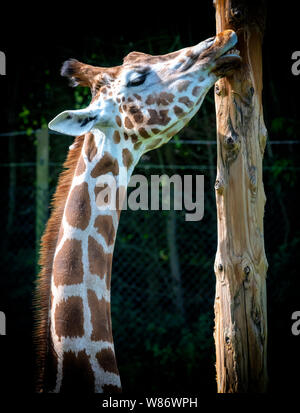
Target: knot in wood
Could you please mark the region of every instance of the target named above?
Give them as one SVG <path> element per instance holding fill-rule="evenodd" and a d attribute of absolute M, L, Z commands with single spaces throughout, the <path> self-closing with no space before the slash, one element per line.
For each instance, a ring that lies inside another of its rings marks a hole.
<path fill-rule="evenodd" d="M 239 28 L 244 19 L 244 13 L 241 9 L 240 7 L 234 7 L 230 9 L 230 15 L 228 20 L 229 20 L 230 25 L 232 25 L 234 30 L 237 30 L 238 26 Z"/>
<path fill-rule="evenodd" d="M 227 136 L 225 137 L 224 141 L 224 145 L 227 150 L 237 150 L 239 146 L 238 143 L 239 145 L 238 135 L 234 132 Z"/>
<path fill-rule="evenodd" d="M 218 264 L 218 269 L 219 271 L 223 271 L 223 266 L 220 262 L 220 264 Z"/>
<path fill-rule="evenodd" d="M 215 182 L 215 183 L 214 187 L 216 191 L 217 191 L 219 195 L 222 195 L 224 190 L 224 185 L 222 181 L 223 180 L 217 179 Z"/>
<path fill-rule="evenodd" d="M 215 87 L 215 93 L 219 96 L 220 96 L 222 92 L 221 91 L 220 87 L 216 82 Z"/>
<path fill-rule="evenodd" d="M 234 144 L 234 139 L 230 136 L 226 138 L 225 141 L 226 145 L 231 146 Z"/>
<path fill-rule="evenodd" d="M 241 20 L 243 16 L 243 15 L 242 11 L 238 8 L 232 8 L 231 10 L 231 14 L 232 18 L 234 18 L 236 20 Z"/>
<path fill-rule="evenodd" d="M 248 265 L 244 267 L 244 270 L 245 278 L 243 282 L 244 288 L 247 289 L 249 288 L 251 283 L 250 284 L 249 276 L 250 272 L 250 268 Z"/>
<path fill-rule="evenodd" d="M 250 273 L 250 267 L 249 266 L 245 266 L 244 268 L 244 272 L 246 276 Z"/>

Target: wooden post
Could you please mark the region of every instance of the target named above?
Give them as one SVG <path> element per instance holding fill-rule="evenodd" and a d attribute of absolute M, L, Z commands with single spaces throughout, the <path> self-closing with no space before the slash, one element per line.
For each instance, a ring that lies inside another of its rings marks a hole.
<path fill-rule="evenodd" d="M 37 259 L 40 246 L 41 237 L 44 231 L 45 225 L 48 219 L 49 203 L 48 183 L 49 179 L 49 138 L 48 129 L 41 129 L 36 132 L 37 143 L 36 158 L 36 241 Z"/>
<path fill-rule="evenodd" d="M 217 391 L 221 393 L 250 392 L 265 392 L 267 385 L 267 322 L 266 299 L 266 279 L 267 263 L 264 247 L 263 218 L 266 199 L 262 179 L 262 162 L 267 135 L 264 123 L 261 97 L 262 89 L 262 55 L 261 51 L 265 12 L 263 0 L 248 1 L 244 0 L 215 0 L 217 33 L 227 29 L 234 29 L 238 36 L 238 43 L 236 47 L 240 50 L 243 61 L 241 68 L 228 77 L 220 79 L 215 86 L 215 98 L 217 122 L 217 176 L 215 185 L 218 225 L 218 244 L 214 268 L 216 276 L 215 315 L 215 328 L 214 335 L 216 350 Z"/>

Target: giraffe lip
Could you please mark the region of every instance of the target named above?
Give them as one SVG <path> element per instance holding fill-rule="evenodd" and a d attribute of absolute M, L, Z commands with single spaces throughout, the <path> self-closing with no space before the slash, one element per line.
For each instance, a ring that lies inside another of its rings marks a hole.
<path fill-rule="evenodd" d="M 218 58 L 216 59 L 214 67 L 211 71 L 218 76 L 222 76 L 223 75 L 228 74 L 228 72 L 239 68 L 241 64 L 242 60 L 242 59 L 239 54 L 229 51 L 230 53 L 227 52 Z"/>
<path fill-rule="evenodd" d="M 217 60 L 229 58 L 228 57 L 236 57 L 241 59 L 240 55 L 240 51 L 235 47 L 231 47 L 231 48 L 221 54 L 221 56 L 219 56 Z"/>

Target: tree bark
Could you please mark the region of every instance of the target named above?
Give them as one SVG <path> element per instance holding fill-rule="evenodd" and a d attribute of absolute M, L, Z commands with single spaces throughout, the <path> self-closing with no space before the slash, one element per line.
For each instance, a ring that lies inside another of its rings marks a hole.
<path fill-rule="evenodd" d="M 232 74 L 219 80 L 215 86 L 215 98 L 217 122 L 217 176 L 215 186 L 218 226 L 218 244 L 214 268 L 216 276 L 215 315 L 215 328 L 214 335 L 216 351 L 217 391 L 223 393 L 265 392 L 267 387 L 267 330 L 266 283 L 267 261 L 264 248 L 263 221 L 264 209 L 266 199 L 262 179 L 262 163 L 267 134 L 264 122 L 261 96 L 262 90 L 262 41 L 264 26 L 265 10 L 264 1 L 230 0 L 215 0 L 217 33 L 227 29 L 234 29 L 238 36 L 238 43 L 236 47 L 240 50 L 243 61 L 241 67 Z"/>

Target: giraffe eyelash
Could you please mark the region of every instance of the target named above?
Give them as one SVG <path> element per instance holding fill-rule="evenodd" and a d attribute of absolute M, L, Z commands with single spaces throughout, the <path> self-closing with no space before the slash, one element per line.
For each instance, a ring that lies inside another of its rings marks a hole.
<path fill-rule="evenodd" d="M 130 73 L 127 79 L 126 87 L 138 86 L 144 83 L 146 79 L 150 72 L 149 68 L 148 67 L 141 70 L 138 70 L 138 69 Z"/>
<path fill-rule="evenodd" d="M 138 74 L 138 76 L 134 77 L 128 81 L 126 86 L 129 87 L 131 87 L 138 86 L 144 83 L 146 79 L 147 75 L 147 73 L 142 73 L 144 74 Z"/>

